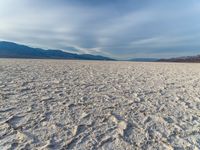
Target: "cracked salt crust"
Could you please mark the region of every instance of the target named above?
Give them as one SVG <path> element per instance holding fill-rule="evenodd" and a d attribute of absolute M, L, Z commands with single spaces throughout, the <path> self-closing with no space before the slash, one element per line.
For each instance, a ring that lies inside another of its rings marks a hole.
<path fill-rule="evenodd" d="M 86 61 L 43 60 L 0 59 L 0 148 L 7 149 L 86 149 L 150 149 L 200 149 L 200 64 L 162 63 L 144 63 L 122 62 Z"/>

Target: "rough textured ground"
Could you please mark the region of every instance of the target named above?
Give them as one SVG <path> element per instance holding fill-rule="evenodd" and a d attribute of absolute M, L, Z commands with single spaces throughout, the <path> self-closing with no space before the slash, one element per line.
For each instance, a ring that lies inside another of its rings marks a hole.
<path fill-rule="evenodd" d="M 95 149 L 115 150 L 132 149 L 174 149 L 178 150 L 185 149 L 200 149 L 200 64 L 151 63 L 115 62 L 98 62 L 51 60 L 18 60 L 0 59 L 0 149 L 78 149 L 82 150 Z"/>

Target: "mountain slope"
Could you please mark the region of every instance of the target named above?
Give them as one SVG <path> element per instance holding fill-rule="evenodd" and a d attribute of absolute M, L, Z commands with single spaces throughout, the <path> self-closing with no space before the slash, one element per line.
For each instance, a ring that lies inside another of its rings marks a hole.
<path fill-rule="evenodd" d="M 196 55 L 198 56 L 191 56 L 181 57 L 166 59 L 161 59 L 157 61 L 164 62 L 200 62 L 200 55 Z"/>
<path fill-rule="evenodd" d="M 11 42 L 4 41 L 0 41 L 0 58 L 31 58 L 54 59 L 71 59 L 90 60 L 115 60 L 110 58 L 98 55 L 84 54 L 76 54 L 72 53 L 64 52 L 60 50 L 46 50 L 38 48 L 32 48 L 28 46 L 18 44 Z"/>

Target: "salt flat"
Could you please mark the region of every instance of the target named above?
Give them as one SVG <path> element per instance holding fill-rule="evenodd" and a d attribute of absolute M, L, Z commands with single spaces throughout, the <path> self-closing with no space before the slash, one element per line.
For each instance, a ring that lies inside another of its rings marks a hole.
<path fill-rule="evenodd" d="M 75 149 L 86 150 L 90 149 L 121 150 L 125 149 L 129 150 L 134 149 L 189 149 L 200 149 L 200 64 L 153 63 L 82 61 L 44 60 L 0 59 L 0 149 Z"/>

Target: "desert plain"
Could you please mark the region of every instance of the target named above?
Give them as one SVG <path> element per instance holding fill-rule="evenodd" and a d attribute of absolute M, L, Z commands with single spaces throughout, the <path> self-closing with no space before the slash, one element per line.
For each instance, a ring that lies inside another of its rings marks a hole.
<path fill-rule="evenodd" d="M 49 149 L 92 150 L 138 150 L 142 149 L 147 150 L 152 150 L 156 149 L 167 150 L 173 149 L 178 150 L 196 150 L 200 149 L 200 64 L 190 63 L 155 63 L 133 62 L 107 61 L 87 61 L 65 60 L 2 59 L 0 59 L 0 149 L 4 150 L 9 149 Z"/>

